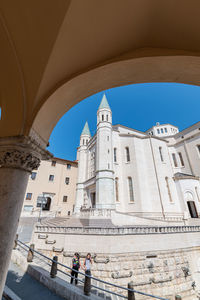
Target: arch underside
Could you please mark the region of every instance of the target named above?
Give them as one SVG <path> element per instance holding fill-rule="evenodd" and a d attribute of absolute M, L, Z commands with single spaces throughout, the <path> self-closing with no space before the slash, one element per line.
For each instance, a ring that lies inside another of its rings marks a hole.
<path fill-rule="evenodd" d="M 188 84 L 199 85 L 200 71 L 199 65 L 200 49 L 199 29 L 200 25 L 199 13 L 200 9 L 200 2 L 196 0 L 171 1 L 167 0 L 125 0 L 103 0 L 99 1 L 87 0 L 82 1 L 70 0 L 60 0 L 58 4 L 55 0 L 33 1 L 20 0 L 14 2 L 10 6 L 10 1 L 1 1 L 0 6 L 0 63 L 1 67 L 0 78 L 0 106 L 2 110 L 2 118 L 0 124 L 0 137 L 6 136 L 29 135 L 32 128 L 47 143 L 53 128 L 62 115 L 74 105 L 83 99 L 102 90 L 123 85 L 148 82 L 175 82 Z"/>
<path fill-rule="evenodd" d="M 72 107 L 82 100 L 94 94 L 107 89 L 120 86 L 139 83 L 168 82 L 196 85 L 200 86 L 200 58 L 197 56 L 187 56 L 160 56 L 144 57 L 122 60 L 109 63 L 79 75 L 63 84 L 52 93 L 45 101 L 39 110 L 33 122 L 32 129 L 47 142 L 54 127 L 61 117 Z"/>

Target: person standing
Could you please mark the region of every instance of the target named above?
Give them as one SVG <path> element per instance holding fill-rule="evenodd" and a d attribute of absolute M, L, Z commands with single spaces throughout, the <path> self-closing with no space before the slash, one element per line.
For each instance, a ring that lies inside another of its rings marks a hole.
<path fill-rule="evenodd" d="M 90 295 L 91 285 L 91 277 L 90 279 L 91 273 L 91 266 L 92 262 L 91 255 L 92 254 L 88 253 L 84 261 L 83 267 L 85 271 L 85 274 L 88 275 L 86 279 L 85 277 L 84 293 L 86 295 Z"/>
<path fill-rule="evenodd" d="M 72 260 L 72 265 L 71 269 L 72 267 L 71 274 L 71 282 L 69 283 L 73 284 L 73 281 L 75 277 L 75 284 L 76 286 L 78 282 L 77 277 L 78 279 L 78 272 L 80 268 L 80 258 L 78 253 L 76 252 L 74 255 L 73 259 Z"/>

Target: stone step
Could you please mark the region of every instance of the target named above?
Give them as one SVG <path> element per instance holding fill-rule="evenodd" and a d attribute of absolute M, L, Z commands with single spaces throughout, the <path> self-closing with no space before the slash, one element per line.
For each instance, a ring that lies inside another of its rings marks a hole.
<path fill-rule="evenodd" d="M 101 227 L 99 228 L 106 227 L 115 227 L 111 221 L 110 219 L 85 219 L 69 218 L 57 217 L 55 218 L 45 219 L 41 221 L 41 225 L 43 225 L 57 227 L 61 226 L 62 227 Z"/>

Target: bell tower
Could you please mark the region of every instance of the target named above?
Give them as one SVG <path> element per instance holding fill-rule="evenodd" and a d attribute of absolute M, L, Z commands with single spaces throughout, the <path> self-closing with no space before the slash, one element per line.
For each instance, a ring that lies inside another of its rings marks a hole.
<path fill-rule="evenodd" d="M 89 141 L 91 137 L 90 131 L 89 129 L 88 122 L 86 122 L 81 134 L 80 139 L 80 145 L 77 152 L 78 168 L 78 174 L 76 190 L 76 196 L 75 207 L 74 212 L 77 213 L 79 212 L 84 200 L 84 185 L 83 183 L 85 182 L 87 174 L 87 156 L 88 148 L 87 146 Z"/>
<path fill-rule="evenodd" d="M 104 95 L 101 102 L 97 112 L 97 144 L 96 153 L 97 151 L 96 160 L 96 208 L 109 209 L 115 209 L 114 192 L 114 182 L 113 159 L 112 134 L 112 112 L 109 105 L 107 100 L 105 94 Z"/>

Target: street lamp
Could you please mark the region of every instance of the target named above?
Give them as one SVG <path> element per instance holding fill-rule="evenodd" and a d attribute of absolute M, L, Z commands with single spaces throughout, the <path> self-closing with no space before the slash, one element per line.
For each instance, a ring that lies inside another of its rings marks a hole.
<path fill-rule="evenodd" d="M 41 213 L 43 208 L 43 204 L 46 204 L 46 198 L 43 193 L 43 196 L 40 197 L 41 203 L 40 209 L 39 212 L 38 222 L 42 223 L 41 222 Z"/>

